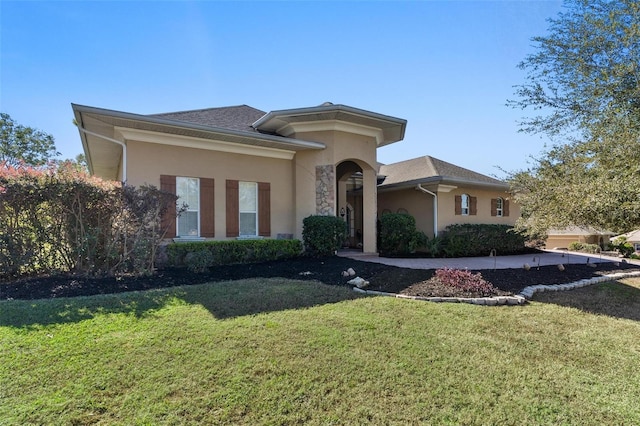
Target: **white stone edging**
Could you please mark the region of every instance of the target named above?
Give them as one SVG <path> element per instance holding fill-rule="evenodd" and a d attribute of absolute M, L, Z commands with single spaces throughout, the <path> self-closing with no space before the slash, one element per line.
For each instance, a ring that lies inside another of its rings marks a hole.
<path fill-rule="evenodd" d="M 616 280 L 624 278 L 640 276 L 640 271 L 625 273 L 617 273 L 605 275 L 588 279 L 583 279 L 572 283 L 552 285 L 537 285 L 525 287 L 519 294 L 512 296 L 503 296 L 472 298 L 454 297 L 431 297 L 413 296 L 370 290 L 364 290 L 354 286 L 353 290 L 359 293 L 370 295 L 386 296 L 405 299 L 435 302 L 464 303 L 479 305 L 493 306 L 506 305 L 524 305 L 536 292 L 553 291 L 561 291 L 570 290 L 587 286 L 593 284 Z"/>

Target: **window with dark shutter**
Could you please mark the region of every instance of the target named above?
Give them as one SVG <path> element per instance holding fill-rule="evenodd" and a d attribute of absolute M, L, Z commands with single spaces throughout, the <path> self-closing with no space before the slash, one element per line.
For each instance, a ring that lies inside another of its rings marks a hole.
<path fill-rule="evenodd" d="M 163 216 L 161 220 L 161 225 L 162 229 L 166 231 L 165 238 L 174 238 L 176 235 L 176 208 L 174 204 L 174 206 L 170 206 Z M 160 175 L 160 190 L 176 195 L 176 176 L 164 175 Z"/>
<path fill-rule="evenodd" d="M 477 213 L 477 197 L 471 197 L 470 195 L 469 200 L 469 215 L 476 215 Z"/>
<path fill-rule="evenodd" d="M 215 215 L 214 190 L 215 192 L 214 183 L 214 179 L 202 178 L 200 180 L 200 237 L 215 238 Z"/>
<path fill-rule="evenodd" d="M 259 236 L 267 237 L 271 236 L 270 202 L 270 183 L 259 182 L 258 185 L 258 228 Z"/>
<path fill-rule="evenodd" d="M 497 216 L 498 203 L 498 199 L 491 199 L 491 216 Z"/>
<path fill-rule="evenodd" d="M 226 237 L 239 237 L 239 182 L 236 180 L 226 180 Z"/>

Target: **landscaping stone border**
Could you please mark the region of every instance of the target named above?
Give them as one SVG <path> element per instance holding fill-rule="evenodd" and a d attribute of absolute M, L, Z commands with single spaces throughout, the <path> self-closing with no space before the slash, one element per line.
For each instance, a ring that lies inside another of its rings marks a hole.
<path fill-rule="evenodd" d="M 640 271 L 634 271 L 634 272 L 610 274 L 565 284 L 549 285 L 537 285 L 525 287 L 518 295 L 474 298 L 448 297 L 431 297 L 413 296 L 362 289 L 355 287 L 352 289 L 359 293 L 370 295 L 388 296 L 397 298 L 435 302 L 464 303 L 489 306 L 512 305 L 524 305 L 536 292 L 553 291 L 564 291 L 579 288 L 598 283 L 613 281 L 624 278 L 640 276 Z"/>

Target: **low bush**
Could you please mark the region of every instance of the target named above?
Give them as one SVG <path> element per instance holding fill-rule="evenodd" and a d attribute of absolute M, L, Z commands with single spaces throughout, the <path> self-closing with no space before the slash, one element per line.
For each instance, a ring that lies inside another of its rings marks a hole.
<path fill-rule="evenodd" d="M 415 252 L 417 248 L 426 246 L 427 238 L 422 232 L 417 231 L 414 217 L 407 214 L 397 214 L 391 213 L 383 215 L 380 219 L 380 244 L 379 249 L 380 255 L 390 257 L 407 255 Z"/>
<path fill-rule="evenodd" d="M 448 226 L 441 235 L 442 241 L 442 253 L 445 257 L 488 256 L 493 249 L 500 255 L 523 253 L 529 250 L 525 245 L 525 236 L 515 230 L 512 226 L 506 225 L 484 224 L 457 224 Z"/>
<path fill-rule="evenodd" d="M 593 244 L 577 242 L 573 242 L 568 245 L 568 250 L 572 251 L 576 251 L 594 254 L 598 253 L 602 250 L 598 244 Z"/>
<path fill-rule="evenodd" d="M 334 255 L 344 242 L 347 236 L 347 228 L 346 223 L 343 219 L 333 216 L 324 216 L 315 215 L 306 217 L 303 221 L 303 238 L 305 253 L 311 256 L 329 256 Z"/>
<path fill-rule="evenodd" d="M 611 244 L 611 248 L 618 251 L 622 256 L 626 258 L 631 256 L 634 252 L 634 248 L 632 244 L 628 242 L 626 237 L 617 237 Z"/>
<path fill-rule="evenodd" d="M 443 284 L 467 292 L 479 293 L 485 296 L 490 296 L 497 293 L 497 289 L 492 284 L 482 278 L 481 273 L 471 273 L 471 271 L 445 268 L 436 270 L 435 274 L 435 278 Z"/>
<path fill-rule="evenodd" d="M 255 240 L 200 241 L 171 243 L 166 248 L 169 265 L 177 267 L 199 268 L 199 265 L 209 265 L 203 268 L 220 265 L 251 263 L 291 258 L 299 256 L 302 250 L 301 241 L 294 240 L 256 239 Z M 199 252 L 207 252 L 210 256 L 204 254 Z"/>

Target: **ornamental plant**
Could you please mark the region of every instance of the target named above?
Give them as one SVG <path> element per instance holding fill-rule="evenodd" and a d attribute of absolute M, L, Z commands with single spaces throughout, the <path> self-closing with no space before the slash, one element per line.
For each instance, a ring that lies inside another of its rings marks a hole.
<path fill-rule="evenodd" d="M 484 279 L 480 273 L 473 273 L 467 270 L 451 269 L 449 268 L 437 269 L 435 273 L 435 278 L 443 284 L 465 292 L 478 293 L 484 296 L 490 296 L 497 293 L 497 289 L 490 283 Z"/>
<path fill-rule="evenodd" d="M 32 274 L 70 272 L 86 275 L 112 275 L 120 273 L 149 274 L 153 272 L 156 250 L 166 230 L 161 228 L 160 219 L 166 210 L 175 207 L 176 196 L 151 187 L 124 186 L 118 182 L 104 181 L 66 163 L 38 167 L 0 163 L 0 279 Z"/>

